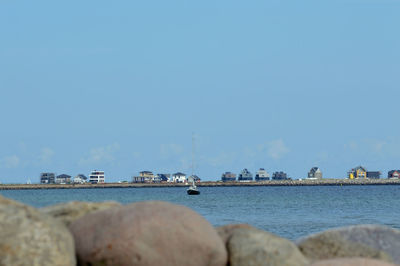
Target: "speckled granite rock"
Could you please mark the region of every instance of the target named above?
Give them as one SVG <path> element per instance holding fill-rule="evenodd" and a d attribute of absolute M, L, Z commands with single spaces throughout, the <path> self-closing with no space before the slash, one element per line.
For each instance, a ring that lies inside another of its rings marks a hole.
<path fill-rule="evenodd" d="M 166 266 L 171 265 L 196 265 L 225 266 L 227 262 L 227 254 L 224 244 L 214 228 L 201 216 L 187 207 L 156 201 L 147 201 L 96 212 L 86 215 L 72 223 L 70 227 L 75 239 L 78 260 L 80 265 L 161 265 Z"/>
<path fill-rule="evenodd" d="M 42 214 L 36 209 L 0 196 L 0 265 L 76 265 L 74 245 L 72 236 L 64 224 L 47 215 Z"/>
<path fill-rule="evenodd" d="M 308 265 L 308 261 L 301 253 L 295 244 L 288 240 L 274 235 L 270 233 L 253 228 L 240 227 L 238 228 L 233 228 L 230 238 L 227 241 L 227 246 L 230 266 L 256 266 L 260 265 L 271 266 L 290 266 L 295 265 L 297 266 Z"/>
<path fill-rule="evenodd" d="M 395 264 L 373 259 L 361 258 L 338 258 L 336 259 L 324 260 L 313 263 L 311 266 L 395 266 Z"/>
<path fill-rule="evenodd" d="M 113 207 L 118 207 L 122 205 L 117 202 L 113 201 L 103 202 L 90 202 L 70 201 L 72 202 L 63 203 L 49 206 L 45 207 L 39 209 L 40 212 L 47 214 L 61 221 L 68 226 L 72 222 L 81 217 L 89 213 L 93 212 L 107 209 Z"/>
<path fill-rule="evenodd" d="M 314 261 L 316 260 L 345 257 L 356 257 L 373 258 L 393 262 L 400 264 L 400 231 L 388 227 L 377 225 L 357 225 L 329 230 L 305 237 L 297 241 L 299 248 L 306 257 Z"/>

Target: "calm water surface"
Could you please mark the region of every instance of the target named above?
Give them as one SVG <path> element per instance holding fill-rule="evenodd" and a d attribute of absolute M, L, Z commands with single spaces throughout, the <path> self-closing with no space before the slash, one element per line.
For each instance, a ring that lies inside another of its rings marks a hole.
<path fill-rule="evenodd" d="M 200 196 L 188 196 L 185 188 L 128 188 L 82 189 L 19 190 L 0 191 L 1 195 L 38 207 L 74 200 L 85 201 L 98 201 L 113 200 L 126 204 L 133 202 L 148 200 L 161 200 L 183 205 L 193 209 L 202 215 L 211 223 L 216 226 L 234 223 L 246 223 L 290 239 L 295 239 L 308 234 L 334 227 L 356 224 L 381 224 L 400 229 L 400 186 L 318 186 L 316 187 L 200 187 L 201 192 Z"/>

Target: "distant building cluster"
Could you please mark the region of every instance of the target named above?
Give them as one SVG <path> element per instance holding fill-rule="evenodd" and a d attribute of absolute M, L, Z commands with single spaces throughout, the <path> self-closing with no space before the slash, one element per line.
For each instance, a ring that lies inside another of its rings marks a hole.
<path fill-rule="evenodd" d="M 358 166 L 348 171 L 347 176 L 350 179 L 377 179 L 381 178 L 382 173 L 379 171 L 368 171 L 365 167 L 361 166 Z M 387 178 L 390 179 L 400 179 L 400 170 L 390 170 L 389 172 L 388 170 Z"/>
<path fill-rule="evenodd" d="M 236 174 L 235 174 L 231 172 L 226 172 L 222 174 L 221 181 L 224 182 L 237 182 L 235 181 L 242 182 L 260 181 L 277 180 L 290 180 L 290 179 L 286 173 L 281 171 L 277 172 L 274 172 L 271 178 L 268 172 L 263 168 L 258 169 L 253 179 L 253 174 L 246 168 L 245 167 L 238 175 L 236 179 Z"/>
<path fill-rule="evenodd" d="M 89 183 L 94 184 L 101 183 L 105 183 L 105 176 L 104 171 L 93 170 L 89 176 L 89 178 L 87 177 L 83 174 L 80 174 L 76 175 L 73 179 L 70 175 L 64 174 L 57 175 L 54 173 L 48 173 L 50 172 L 41 173 L 40 178 L 40 183 L 43 184 L 80 184 Z"/>
<path fill-rule="evenodd" d="M 106 183 L 104 171 L 93 170 L 87 178 L 84 174 L 79 174 L 72 178 L 69 174 L 64 174 L 56 175 L 55 173 L 49 172 L 41 173 L 40 178 L 40 184 L 83 184 L 87 183 L 92 184 Z M 258 182 L 274 180 L 292 180 L 287 173 L 280 171 L 273 172 L 272 177 L 264 168 L 260 168 L 254 175 L 245 167 L 238 175 L 232 172 L 226 172 L 222 174 L 221 179 L 222 182 Z M 191 182 L 192 178 L 195 182 L 199 182 L 202 180 L 196 175 L 192 175 L 188 177 L 185 173 L 177 172 L 173 174 L 161 173 L 155 174 L 151 171 L 140 171 L 138 176 L 133 176 L 131 182 L 134 183 L 186 183 Z M 381 171 L 368 171 L 364 166 L 358 166 L 346 172 L 349 179 L 377 179 L 381 178 Z M 323 174 L 319 167 L 312 167 L 308 173 L 306 179 L 311 180 L 318 180 L 323 178 Z M 387 177 L 389 179 L 400 179 L 400 170 L 389 170 Z M 120 181 L 119 183 L 125 182 L 129 181 Z"/>
<path fill-rule="evenodd" d="M 184 173 L 180 172 L 177 172 L 173 174 L 169 174 L 163 173 L 155 174 L 154 175 L 152 171 L 141 171 L 138 176 L 133 176 L 132 178 L 132 182 L 135 183 L 187 183 L 189 178 L 193 178 L 194 182 L 199 182 L 202 180 L 196 175 L 192 175 L 188 177 Z"/>
<path fill-rule="evenodd" d="M 377 171 L 367 171 L 365 167 L 361 166 L 358 166 L 348 171 L 348 178 L 351 179 L 368 179 L 366 178 L 375 179 L 379 179 L 381 175 L 381 172 Z"/>
<path fill-rule="evenodd" d="M 281 171 L 274 172 L 271 178 L 264 168 L 261 168 L 256 172 L 254 180 L 252 174 L 249 170 L 245 168 L 239 174 L 236 179 L 236 174 L 229 172 L 222 173 L 221 182 L 244 182 L 257 181 L 280 180 L 292 180 L 285 172 Z M 348 171 L 347 176 L 350 179 L 377 179 L 381 178 L 381 171 L 368 171 L 364 166 L 358 166 Z M 318 180 L 323 178 L 323 173 L 319 167 L 312 167 L 309 172 L 306 179 L 311 180 Z M 400 170 L 392 170 L 388 172 L 388 179 L 400 179 Z"/>

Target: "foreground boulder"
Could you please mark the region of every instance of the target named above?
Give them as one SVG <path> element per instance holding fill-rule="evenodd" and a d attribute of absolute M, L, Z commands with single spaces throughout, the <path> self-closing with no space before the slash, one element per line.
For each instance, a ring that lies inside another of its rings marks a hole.
<path fill-rule="evenodd" d="M 63 224 L 49 216 L 41 214 L 40 212 L 33 208 L 17 202 L 4 198 L 0 196 L 0 265 L 76 265 L 74 244 L 72 236 L 67 228 Z"/>
<path fill-rule="evenodd" d="M 324 259 L 350 257 L 355 257 L 372 258 L 393 262 L 400 264 L 400 231 L 388 227 L 377 225 L 358 225 L 328 230 L 298 240 L 298 244 L 299 248 L 306 257 L 314 261 Z"/>
<path fill-rule="evenodd" d="M 68 226 L 72 222 L 81 217 L 89 213 L 93 212 L 107 209 L 113 207 L 118 207 L 122 205 L 117 202 L 113 201 L 103 202 L 90 202 L 70 201 L 72 202 L 63 203 L 46 207 L 40 208 L 40 212 L 47 214 L 59 220 Z"/>
<path fill-rule="evenodd" d="M 217 228 L 220 235 L 226 242 L 229 259 L 229 264 L 232 266 L 256 266 L 260 265 L 273 266 L 290 266 L 295 265 L 297 266 L 308 265 L 308 261 L 301 253 L 295 244 L 288 240 L 274 235 L 268 232 L 262 231 L 248 225 L 229 225 Z"/>
<path fill-rule="evenodd" d="M 395 266 L 395 264 L 390 263 L 373 259 L 359 258 L 337 258 L 339 259 L 334 259 L 319 261 L 315 263 L 314 263 L 310 266 Z"/>
<path fill-rule="evenodd" d="M 226 250 L 222 241 L 213 227 L 203 218 L 189 208 L 164 202 L 148 201 L 128 205 L 96 212 L 86 215 L 72 223 L 70 227 L 75 239 L 78 261 L 80 265 L 188 265 L 208 265 L 213 266 L 226 265 L 227 261 Z"/>
<path fill-rule="evenodd" d="M 216 228 L 217 232 L 221 238 L 225 245 L 227 245 L 235 230 L 241 228 L 249 229 L 253 228 L 255 228 L 248 224 L 230 224 L 228 225 L 220 226 Z"/>

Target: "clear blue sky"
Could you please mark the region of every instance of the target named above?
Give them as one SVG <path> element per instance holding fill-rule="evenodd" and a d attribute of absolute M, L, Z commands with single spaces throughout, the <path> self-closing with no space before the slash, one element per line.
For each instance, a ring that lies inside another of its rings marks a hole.
<path fill-rule="evenodd" d="M 253 173 L 262 166 L 270 173 L 283 170 L 292 178 L 304 178 L 311 167 L 319 166 L 326 177 L 344 177 L 349 169 L 362 163 L 368 170 L 381 170 L 385 178 L 388 170 L 400 168 L 400 124 L 398 119 L 400 104 L 400 0 L 270 1 L 204 1 L 0 1 L 0 144 L 0 183 L 26 182 L 28 178 L 38 183 L 40 173 L 48 171 L 75 175 L 81 173 L 88 175 L 92 169 L 106 170 L 106 181 L 128 180 L 142 170 L 171 173 L 178 171 L 190 173 L 192 131 L 196 137 L 196 172 L 204 180 L 217 180 L 225 170 L 237 173 L 245 167 Z"/>

